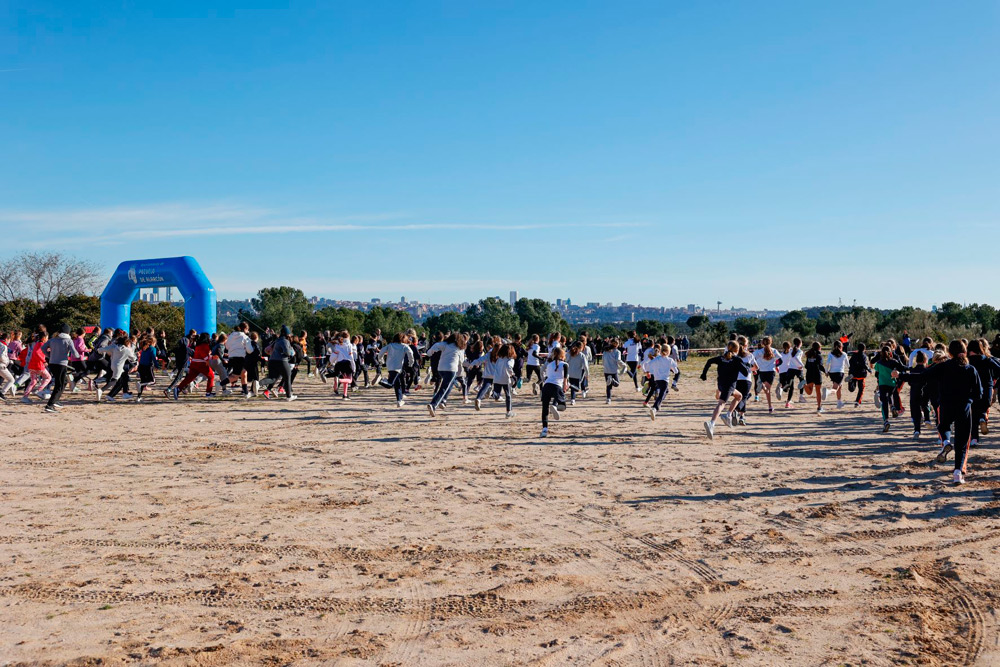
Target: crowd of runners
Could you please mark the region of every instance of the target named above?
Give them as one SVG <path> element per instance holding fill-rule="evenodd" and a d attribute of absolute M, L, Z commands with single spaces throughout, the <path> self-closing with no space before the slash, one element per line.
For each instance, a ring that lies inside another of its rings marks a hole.
<path fill-rule="evenodd" d="M 372 336 L 326 331 L 310 339 L 306 331 L 295 335 L 289 327 L 253 333 L 245 321 L 228 334 L 190 333 L 170 343 L 165 333 L 151 330 L 136 334 L 95 327 L 91 334 L 65 326 L 52 335 L 41 326 L 24 341 L 21 331 L 0 334 L 0 399 L 33 403 L 33 396 L 45 400 L 45 412 L 59 412 L 64 392 L 91 392 L 97 401 L 145 401 L 156 386 L 158 370 L 166 399 L 176 400 L 203 389 L 205 397 L 238 395 L 247 400 L 255 398 L 297 400 L 293 388 L 300 369 L 334 386 L 335 394 L 345 401 L 362 388 L 383 387 L 392 391 L 396 406 L 401 408 L 421 390 L 430 397 L 425 407 L 432 418 L 447 407 L 454 392 L 479 412 L 489 400 L 503 400 L 506 418 L 514 418 L 513 397 L 528 391 L 541 406 L 541 438 L 549 435 L 549 424 L 591 391 L 591 367 L 600 367 L 606 404 L 611 405 L 615 389 L 624 385 L 642 395 L 647 416 L 655 421 L 670 390 L 677 391 L 687 349 L 669 336 L 649 337 L 630 332 L 626 338 L 592 338 L 582 332 L 573 341 L 560 334 L 527 337 L 451 332 L 421 338 L 413 328 L 385 340 L 379 331 Z M 954 340 L 947 345 L 925 338 L 912 348 L 908 336 L 900 344 L 890 338 L 872 351 L 860 342 L 849 352 L 850 336 L 844 336 L 825 352 L 817 341 L 806 346 L 798 337 L 776 346 L 769 336 L 753 342 L 734 334 L 722 353 L 707 360 L 700 377 L 705 381 L 712 366 L 717 368 L 716 404 L 703 429 L 713 439 L 719 420 L 728 427 L 746 426 L 749 403 L 765 403 L 769 415 L 779 406 L 814 402 L 819 415 L 833 399 L 837 408 L 862 406 L 872 377 L 874 403 L 881 412 L 883 434 L 891 429 L 891 420 L 906 414 L 900 389 L 909 384 L 908 409 L 915 439 L 932 428 L 939 446 L 936 461 L 943 464 L 954 450 L 953 482 L 964 483 L 969 451 L 989 430 L 989 414 L 1000 373 L 1000 335 L 992 346 L 984 339 Z"/>

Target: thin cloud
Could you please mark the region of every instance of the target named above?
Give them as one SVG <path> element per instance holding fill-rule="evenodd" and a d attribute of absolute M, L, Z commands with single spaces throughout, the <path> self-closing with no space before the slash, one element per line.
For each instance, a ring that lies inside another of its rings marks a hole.
<path fill-rule="evenodd" d="M 648 226 L 642 222 L 570 223 L 561 222 L 483 223 L 389 222 L 411 216 L 400 212 L 371 213 L 324 217 L 293 215 L 279 210 L 227 202 L 204 204 L 170 202 L 141 206 L 126 206 L 74 209 L 0 210 L 0 223 L 7 227 L 10 241 L 27 247 L 50 246 L 54 239 L 38 240 L 39 232 L 59 232 L 59 238 L 75 245 L 113 245 L 142 240 L 244 235 L 322 233 L 356 233 L 380 234 L 437 231 L 529 231 L 592 228 L 616 229 Z M 17 240 L 18 231 L 23 231 L 27 237 Z"/>

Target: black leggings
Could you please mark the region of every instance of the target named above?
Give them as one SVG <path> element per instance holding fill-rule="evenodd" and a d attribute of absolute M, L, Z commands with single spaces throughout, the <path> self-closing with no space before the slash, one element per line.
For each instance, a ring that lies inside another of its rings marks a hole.
<path fill-rule="evenodd" d="M 862 377 L 860 378 L 854 378 L 856 382 L 857 392 L 855 403 L 857 404 L 861 404 L 864 396 L 864 392 L 866 387 L 866 378 Z"/>
<path fill-rule="evenodd" d="M 619 385 L 619 378 L 617 374 L 609 374 L 605 373 L 606 387 L 606 397 L 609 401 L 611 399 L 612 393 L 613 388 Z"/>
<path fill-rule="evenodd" d="M 629 369 L 629 374 L 632 378 L 634 382 L 635 387 L 638 388 L 639 384 L 638 374 L 637 372 L 638 362 L 634 361 L 627 361 L 626 363 Z"/>
<path fill-rule="evenodd" d="M 403 400 L 404 384 L 404 377 L 400 371 L 389 371 L 387 380 L 394 390 L 397 402 Z"/>
<path fill-rule="evenodd" d="M 566 403 L 564 392 L 561 386 L 551 383 L 545 383 L 542 388 L 541 399 L 542 397 L 542 423 L 543 427 L 547 427 L 550 404 L 553 404 L 557 408 L 561 406 L 565 407 Z"/>
<path fill-rule="evenodd" d="M 751 391 L 751 384 L 750 380 L 737 380 L 736 385 L 736 390 L 741 393 L 741 398 L 735 410 L 741 414 L 745 414 L 747 402 Z"/>
<path fill-rule="evenodd" d="M 667 380 L 655 380 L 650 383 L 651 387 L 656 393 L 656 397 L 654 402 L 653 409 L 658 411 L 664 398 L 669 392 Z"/>
<path fill-rule="evenodd" d="M 67 365 L 55 364 L 49 364 L 48 368 L 52 378 L 50 387 L 52 391 L 47 403 L 50 406 L 56 404 L 61 397 L 65 386 L 68 369 Z"/>
<path fill-rule="evenodd" d="M 268 360 L 268 377 L 261 382 L 261 386 L 265 389 L 270 389 L 280 380 L 281 385 L 285 390 L 286 398 L 292 395 L 291 390 L 293 374 L 291 364 L 286 360 Z"/>
<path fill-rule="evenodd" d="M 506 384 L 493 384 L 493 396 L 498 398 L 502 390 L 505 396 L 505 404 L 507 413 L 511 411 L 511 399 L 510 386 Z"/>
<path fill-rule="evenodd" d="M 129 393 L 129 376 L 127 372 L 123 371 L 108 394 L 109 397 L 115 397 L 121 390 L 125 393 Z"/>
<path fill-rule="evenodd" d="M 539 385 L 542 381 L 542 377 L 541 373 L 540 366 L 536 365 L 525 365 L 525 381 L 530 383 L 533 373 L 537 375 Z"/>
<path fill-rule="evenodd" d="M 949 406 L 943 404 L 940 408 L 939 433 L 943 439 L 952 423 L 954 423 L 951 441 L 954 447 L 955 455 L 955 470 L 964 470 L 966 463 L 973 424 L 971 407 L 967 404 L 957 406 Z"/>
<path fill-rule="evenodd" d="M 890 404 L 892 404 L 893 399 L 896 394 L 894 386 L 889 386 L 879 385 L 878 389 L 878 393 L 881 405 L 881 411 L 884 421 L 889 421 L 889 416 Z"/>

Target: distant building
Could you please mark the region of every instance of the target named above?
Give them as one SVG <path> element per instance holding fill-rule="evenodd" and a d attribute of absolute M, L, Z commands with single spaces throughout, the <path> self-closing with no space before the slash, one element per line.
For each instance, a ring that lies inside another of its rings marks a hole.
<path fill-rule="evenodd" d="M 405 305 L 407 302 L 407 300 L 405 296 L 401 296 L 400 299 L 399 303 Z"/>
<path fill-rule="evenodd" d="M 375 304 L 381 304 L 381 299 L 379 298 L 372 298 L 370 302 L 370 303 Z"/>
<path fill-rule="evenodd" d="M 516 303 L 519 299 L 518 291 L 512 290 L 509 294 L 510 303 L 511 307 L 514 307 Z"/>

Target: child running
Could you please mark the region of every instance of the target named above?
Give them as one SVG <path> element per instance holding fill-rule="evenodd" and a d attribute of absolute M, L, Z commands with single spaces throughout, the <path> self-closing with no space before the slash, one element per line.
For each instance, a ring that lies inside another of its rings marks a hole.
<path fill-rule="evenodd" d="M 602 363 L 606 384 L 606 405 L 612 404 L 612 390 L 620 385 L 620 374 L 623 370 L 627 369 L 627 365 L 623 362 L 621 352 L 619 348 L 620 342 L 618 338 L 613 338 L 606 343 L 603 354 Z"/>
<path fill-rule="evenodd" d="M 670 346 L 665 343 L 653 345 L 654 354 L 645 364 L 643 370 L 651 375 L 652 379 L 651 384 L 655 392 L 655 397 L 653 406 L 647 408 L 651 420 L 655 421 L 656 416 L 660 409 L 663 399 L 669 392 L 669 382 L 679 374 L 679 369 L 676 362 L 670 354 Z"/>
<path fill-rule="evenodd" d="M 589 375 L 589 366 L 586 355 L 582 353 L 583 348 L 583 344 L 579 342 L 574 342 L 569 349 L 570 356 L 567 361 L 569 378 L 568 382 L 570 389 L 570 406 L 575 406 L 575 399 L 578 391 L 584 399 L 587 395 L 586 386 Z"/>
<path fill-rule="evenodd" d="M 550 413 L 550 403 L 552 419 L 559 421 L 559 406 L 566 406 L 565 392 L 568 388 L 568 367 L 565 361 L 565 350 L 561 347 L 557 347 L 549 351 L 545 369 L 546 373 L 544 383 L 542 387 L 542 429 L 539 437 L 547 437 L 549 432 L 548 427 L 548 420 Z"/>
<path fill-rule="evenodd" d="M 955 453 L 953 480 L 954 484 L 964 484 L 966 480 L 968 451 L 972 433 L 973 405 L 982 398 L 982 384 L 978 372 L 969 364 L 966 345 L 960 340 L 952 340 L 948 347 L 950 359 L 934 365 L 922 373 L 923 379 L 937 382 L 940 404 L 939 432 L 943 435 L 948 426 L 954 423 L 954 446 L 946 441 L 936 459 L 937 463 L 944 463 L 953 448 Z M 904 371 L 892 370 L 893 378 L 908 382 L 916 376 Z M 888 351 L 887 345 L 882 351 Z"/>
<path fill-rule="evenodd" d="M 806 384 L 804 388 L 806 394 L 811 394 L 815 392 L 815 396 L 817 404 L 817 414 L 823 414 L 822 404 L 827 394 L 827 390 L 822 387 L 823 375 L 827 372 L 822 362 L 821 344 L 815 340 L 811 345 L 805 356 L 805 380 Z"/>
<path fill-rule="evenodd" d="M 709 368 L 713 365 L 718 365 L 718 372 L 717 387 L 718 391 L 717 404 L 710 419 L 704 422 L 704 428 L 710 439 L 714 439 L 714 430 L 716 421 L 721 415 L 724 422 L 727 426 L 732 427 L 732 415 L 743 396 L 735 389 L 740 373 L 748 375 L 750 370 L 745 361 L 739 356 L 740 348 L 736 341 L 730 341 L 727 345 L 726 351 L 723 355 L 711 358 L 706 363 L 701 376 L 701 381 L 706 381 Z M 722 411 L 731 398 L 731 404 L 725 412 Z"/>
<path fill-rule="evenodd" d="M 507 420 L 515 416 L 512 407 L 512 381 L 515 377 L 514 366 L 517 354 L 514 345 L 509 344 L 496 345 L 490 354 L 493 364 L 493 398 L 499 398 L 500 392 L 504 394 Z"/>
<path fill-rule="evenodd" d="M 777 351 L 772 348 L 772 340 L 769 336 L 765 336 L 761 341 L 761 348 L 753 352 L 758 370 L 757 376 L 765 395 L 767 401 L 769 414 L 773 414 L 772 394 L 771 393 L 775 378 L 775 370 L 779 362 Z"/>
<path fill-rule="evenodd" d="M 889 415 L 891 406 L 892 418 L 898 417 L 898 411 L 893 402 L 896 391 L 898 373 L 906 370 L 905 366 L 893 356 L 892 348 L 887 344 L 881 347 L 879 357 L 874 366 L 874 372 L 878 383 L 877 396 L 883 419 L 883 433 L 887 433 L 890 429 Z"/>
<path fill-rule="evenodd" d="M 847 374 L 849 362 L 849 358 L 843 349 L 843 344 L 840 340 L 836 340 L 833 344 L 832 350 L 827 356 L 826 365 L 826 369 L 832 383 L 837 400 L 837 408 L 841 409 L 845 406 L 842 397 L 842 387 L 844 379 Z"/>

